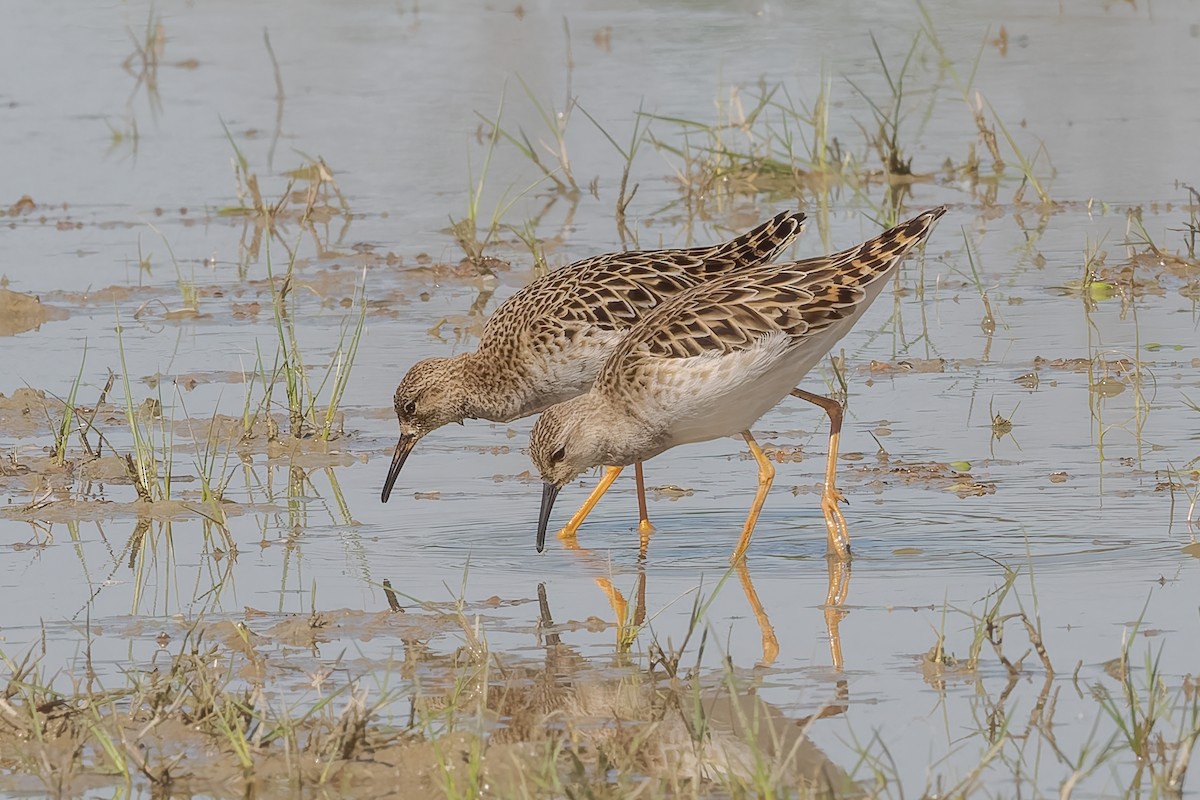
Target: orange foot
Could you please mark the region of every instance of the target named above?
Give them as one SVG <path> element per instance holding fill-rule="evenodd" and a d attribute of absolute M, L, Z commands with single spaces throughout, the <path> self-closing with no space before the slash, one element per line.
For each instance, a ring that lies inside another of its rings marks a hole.
<path fill-rule="evenodd" d="M 850 540 L 847 523 L 838 504 L 847 502 L 839 489 L 827 489 L 822 493 L 821 506 L 826 521 L 830 552 L 840 559 L 845 560 L 850 557 Z"/>

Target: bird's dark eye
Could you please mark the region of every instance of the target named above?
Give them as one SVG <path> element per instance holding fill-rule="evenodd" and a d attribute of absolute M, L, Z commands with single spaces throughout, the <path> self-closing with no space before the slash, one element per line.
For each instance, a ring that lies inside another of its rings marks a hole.
<path fill-rule="evenodd" d="M 416 405 L 415 401 L 410 400 L 402 406 L 402 413 L 407 416 L 415 414 L 416 409 Z"/>
<path fill-rule="evenodd" d="M 557 464 L 563 461 L 565 457 L 565 446 L 560 448 L 551 455 L 551 461 L 553 464 Z"/>

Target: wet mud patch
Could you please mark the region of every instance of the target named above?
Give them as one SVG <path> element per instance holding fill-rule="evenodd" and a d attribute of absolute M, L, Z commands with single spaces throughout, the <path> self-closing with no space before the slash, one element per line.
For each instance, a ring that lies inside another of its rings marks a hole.
<path fill-rule="evenodd" d="M 47 396 L 44 391 L 27 387 L 14 389 L 10 397 L 0 393 L 0 435 L 19 439 L 28 438 L 45 433 L 48 426 L 48 420 L 51 413 L 61 414 L 63 406 L 62 402 Z"/>
<path fill-rule="evenodd" d="M 12 336 L 32 330 L 37 330 L 47 322 L 67 319 L 69 314 L 66 310 L 58 307 L 45 305 L 37 297 L 12 291 L 0 285 L 0 337 Z"/>

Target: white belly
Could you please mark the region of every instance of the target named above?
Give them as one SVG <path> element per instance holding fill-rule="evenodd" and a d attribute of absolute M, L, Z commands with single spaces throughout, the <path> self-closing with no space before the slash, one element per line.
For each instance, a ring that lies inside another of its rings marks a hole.
<path fill-rule="evenodd" d="M 646 422 L 660 431 L 662 436 L 656 454 L 675 446 L 734 435 L 750 429 L 759 419 L 797 386 L 806 374 L 824 355 L 830 345 L 840 338 L 841 330 L 828 330 L 798 347 L 790 347 L 786 336 L 768 337 L 754 347 L 734 354 L 659 361 L 649 391 L 655 401 L 644 403 Z"/>

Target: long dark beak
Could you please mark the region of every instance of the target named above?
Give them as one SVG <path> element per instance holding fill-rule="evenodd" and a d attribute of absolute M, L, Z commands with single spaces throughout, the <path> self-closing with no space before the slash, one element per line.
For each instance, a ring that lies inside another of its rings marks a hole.
<path fill-rule="evenodd" d="M 381 494 L 382 503 L 387 503 L 398 476 L 409 454 L 419 439 L 415 434 L 401 433 Z"/>
<path fill-rule="evenodd" d="M 561 487 L 545 481 L 543 491 L 538 523 L 537 541 L 536 548 L 538 553 L 543 552 L 550 513 Z"/>

